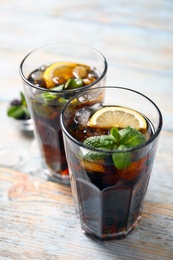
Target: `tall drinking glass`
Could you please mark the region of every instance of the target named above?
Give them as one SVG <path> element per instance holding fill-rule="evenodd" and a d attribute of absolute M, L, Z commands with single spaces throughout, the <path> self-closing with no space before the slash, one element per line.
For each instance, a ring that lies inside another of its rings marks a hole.
<path fill-rule="evenodd" d="M 159 137 L 162 126 L 162 115 L 157 105 L 144 95 L 133 90 L 117 87 L 102 87 L 87 90 L 78 94 L 66 104 L 62 112 L 60 120 L 63 132 L 64 141 L 70 176 L 73 196 L 76 210 L 80 218 L 83 232 L 101 239 L 118 238 L 116 239 L 125 238 L 139 223 L 141 218 L 144 199 L 147 189 L 153 165 Z"/>
<path fill-rule="evenodd" d="M 44 46 L 30 52 L 22 61 L 20 67 L 20 74 L 23 81 L 24 91 L 29 109 L 35 126 L 35 135 L 38 141 L 42 155 L 45 172 L 56 181 L 63 183 L 69 183 L 69 177 L 65 155 L 63 142 L 59 119 L 61 110 L 68 100 L 82 89 L 87 89 L 96 86 L 100 86 L 105 83 L 107 68 L 107 63 L 105 57 L 100 52 L 93 48 L 82 44 L 66 42 L 68 43 L 60 43 Z"/>

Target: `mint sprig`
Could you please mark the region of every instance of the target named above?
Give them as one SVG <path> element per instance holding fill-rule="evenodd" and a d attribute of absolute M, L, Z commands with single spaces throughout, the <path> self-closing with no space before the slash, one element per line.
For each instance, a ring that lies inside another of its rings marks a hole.
<path fill-rule="evenodd" d="M 7 110 L 7 114 L 10 118 L 11 117 L 15 119 L 22 120 L 30 119 L 30 115 L 27 105 L 25 97 L 23 93 L 21 91 L 20 93 L 20 99 L 17 99 L 13 100 Z"/>
<path fill-rule="evenodd" d="M 83 80 L 80 78 L 74 78 L 76 79 L 71 78 L 69 79 L 68 79 L 66 83 L 52 88 L 50 88 L 50 90 L 59 91 L 64 90 L 68 90 L 75 89 L 79 88 L 83 86 Z M 59 97 L 59 93 L 53 93 L 48 91 L 41 93 L 41 98 L 44 100 L 45 104 L 49 104 L 52 101 L 58 98 Z M 58 101 L 61 103 L 61 99 Z M 63 104 L 64 102 L 64 101 L 62 102 Z"/>
<path fill-rule="evenodd" d="M 128 125 L 126 128 L 119 130 L 117 128 L 113 128 L 110 130 L 110 134 L 106 135 L 94 136 L 87 138 L 83 143 L 88 146 L 98 149 L 103 150 L 115 151 L 116 152 L 112 154 L 112 159 L 114 164 L 117 169 L 122 169 L 126 168 L 130 165 L 131 161 L 131 153 L 126 149 L 130 148 L 143 144 L 146 140 L 145 136 L 139 131 L 136 129 L 132 128 Z M 94 151 L 93 151 L 84 155 L 84 159 L 96 160 L 105 158 L 107 155 L 106 153 L 102 153 Z"/>
<path fill-rule="evenodd" d="M 49 102 L 57 98 L 58 96 L 58 94 L 56 93 L 54 93 L 46 91 L 47 92 L 43 92 L 41 95 L 41 98 L 44 100 L 45 104 L 49 104 Z M 56 86 L 58 87 L 51 88 L 51 90 L 57 91 L 61 91 L 63 89 L 64 85 L 63 83 L 62 85 Z"/>

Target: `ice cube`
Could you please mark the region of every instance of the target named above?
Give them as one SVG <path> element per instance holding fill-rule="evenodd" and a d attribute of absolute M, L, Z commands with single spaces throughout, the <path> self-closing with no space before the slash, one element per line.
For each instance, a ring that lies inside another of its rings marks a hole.
<path fill-rule="evenodd" d="M 75 122 L 84 126 L 86 126 L 89 120 L 89 118 L 91 114 L 91 109 L 89 108 L 84 107 L 86 108 L 82 108 L 77 111 L 76 115 L 74 121 L 75 119 Z"/>
<path fill-rule="evenodd" d="M 36 80 L 41 80 L 43 76 L 43 72 L 41 71 L 36 71 L 31 74 L 31 78 L 35 81 Z"/>
<path fill-rule="evenodd" d="M 87 73 L 88 75 L 87 70 L 84 66 L 79 66 L 75 67 L 75 69 L 73 70 L 73 74 L 75 77 L 76 78 L 83 78 L 87 77 Z"/>
<path fill-rule="evenodd" d="M 96 112 L 96 111 L 101 109 L 102 107 L 103 109 L 103 105 L 101 103 L 97 103 L 95 104 L 91 107 L 94 112 Z"/>

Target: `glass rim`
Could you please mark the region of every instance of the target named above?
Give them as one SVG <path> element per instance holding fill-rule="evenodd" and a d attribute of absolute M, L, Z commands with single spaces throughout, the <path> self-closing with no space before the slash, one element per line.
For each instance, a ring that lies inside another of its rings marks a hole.
<path fill-rule="evenodd" d="M 70 45 L 68 44 L 75 45 L 79 45 L 87 48 L 92 50 L 96 52 L 103 58 L 104 68 L 104 69 L 97 79 L 93 82 L 92 83 L 82 87 L 83 90 L 87 89 L 89 87 L 93 86 L 103 79 L 106 74 L 108 68 L 108 64 L 107 61 L 105 57 L 100 51 L 93 47 L 86 44 L 75 42 L 58 42 L 56 43 L 55 43 L 43 45 L 34 49 L 27 54 L 23 59 L 20 64 L 19 69 L 19 73 L 24 82 L 31 87 L 39 90 L 54 93 L 66 93 L 77 92 L 79 91 L 78 87 L 77 89 L 61 90 L 52 90 L 47 88 L 40 87 L 33 84 L 25 77 L 23 70 L 23 66 L 25 63 L 25 62 L 30 55 L 37 52 L 37 51 L 50 47 L 61 45 Z"/>
<path fill-rule="evenodd" d="M 109 86 L 104 86 L 100 87 L 96 87 L 89 90 L 81 91 L 72 97 L 64 106 L 61 112 L 60 117 L 60 124 L 64 134 L 72 141 L 81 147 L 98 153 L 103 153 L 103 152 L 107 154 L 119 153 L 132 152 L 141 149 L 145 147 L 154 141 L 157 137 L 161 131 L 163 123 L 163 119 L 162 114 L 160 110 L 156 104 L 148 97 L 142 93 L 133 89 L 125 88 L 127 87 Z M 66 108 L 72 101 L 74 99 L 78 97 L 82 94 L 84 94 L 88 92 L 89 91 L 93 91 L 99 89 L 109 89 L 107 88 L 114 89 L 119 89 L 132 92 L 133 93 L 135 93 L 143 97 L 153 104 L 157 111 L 158 112 L 159 122 L 158 126 L 156 130 L 149 139 L 142 144 L 131 148 L 129 148 L 122 150 L 106 150 L 92 147 L 84 144 L 76 139 L 69 133 L 64 125 L 63 120 L 63 116 L 65 112 Z"/>

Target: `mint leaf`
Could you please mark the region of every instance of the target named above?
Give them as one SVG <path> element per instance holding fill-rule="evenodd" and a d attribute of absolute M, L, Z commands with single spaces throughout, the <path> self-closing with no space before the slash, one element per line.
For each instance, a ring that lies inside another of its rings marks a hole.
<path fill-rule="evenodd" d="M 66 90 L 70 89 L 74 89 L 79 88 L 83 86 L 83 80 L 81 78 L 77 78 L 75 79 L 69 79 L 66 83 L 64 87 L 64 89 L 68 89 Z"/>
<path fill-rule="evenodd" d="M 60 91 L 63 89 L 64 85 L 65 84 L 60 84 L 62 85 L 59 85 L 55 87 L 51 88 L 51 90 Z"/>
<path fill-rule="evenodd" d="M 109 135 L 102 135 L 100 136 L 93 136 L 88 138 L 83 142 L 84 144 L 94 148 L 106 150 L 112 150 L 114 148 L 115 144 L 115 140 L 113 136 Z M 91 152 L 83 153 L 82 157 L 86 160 L 90 160 L 94 161 L 96 160 L 100 160 L 104 159 L 107 155 L 104 153 L 93 151 L 89 151 Z"/>
<path fill-rule="evenodd" d="M 131 148 L 139 145 L 145 142 L 146 140 L 145 136 L 139 131 L 136 129 L 132 128 L 128 126 L 128 127 L 125 128 L 119 131 L 120 137 L 121 135 L 120 142 L 119 144 L 123 144 L 127 146 L 127 148 Z"/>
<path fill-rule="evenodd" d="M 83 142 L 84 144 L 92 147 L 98 149 L 115 151 L 115 153 L 112 154 L 112 159 L 114 164 L 117 169 L 124 169 L 128 167 L 130 165 L 131 161 L 131 152 L 125 151 L 128 149 L 139 145 L 145 142 L 146 140 L 145 136 L 139 131 L 129 126 L 121 130 L 116 129 L 118 128 L 112 128 L 109 135 L 93 136 L 88 138 Z M 86 159 L 91 160 L 95 160 L 104 159 L 106 155 L 105 153 L 94 152 L 89 152 L 84 155 L 83 155 Z M 121 152 L 116 152 L 116 151 L 116 150 L 123 151 Z"/>
<path fill-rule="evenodd" d="M 23 93 L 21 91 L 20 94 L 21 100 L 22 106 L 28 107 L 27 106 L 27 105 L 25 97 Z"/>
<path fill-rule="evenodd" d="M 58 102 L 63 104 L 63 105 L 67 103 L 68 101 L 68 100 L 62 97 L 61 96 L 58 100 Z"/>
<path fill-rule="evenodd" d="M 121 170 L 119 169 L 124 169 L 128 167 L 130 165 L 131 161 L 131 153 L 129 152 L 125 152 L 123 151 L 122 153 L 114 152 L 116 153 L 112 154 L 112 159 L 114 163 L 114 165 L 117 169 Z M 128 148 L 124 145 L 119 145 L 121 146 L 117 147 L 117 150 L 125 150 Z"/>
<path fill-rule="evenodd" d="M 22 106 L 25 116 L 26 114 L 29 118 L 30 116 L 30 114 L 28 109 L 27 106 Z"/>
<path fill-rule="evenodd" d="M 25 112 L 22 106 L 10 106 L 7 111 L 7 115 L 10 117 L 12 117 L 16 119 L 21 119 L 25 114 Z"/>
<path fill-rule="evenodd" d="M 42 100 L 43 99 L 45 103 L 48 103 L 53 100 L 57 98 L 58 94 L 57 96 L 57 93 L 54 93 L 45 91 L 45 93 L 44 91 L 41 95 Z M 52 88 L 51 89 L 51 90 L 60 91 L 62 90 L 64 85 L 63 84 Z"/>
<path fill-rule="evenodd" d="M 110 134 L 112 135 L 117 143 L 119 142 L 120 138 L 121 137 L 119 133 L 118 128 L 114 128 L 116 127 L 112 128 L 111 129 Z"/>
<path fill-rule="evenodd" d="M 49 92 L 43 92 L 41 95 L 41 96 L 45 103 L 46 102 L 47 103 L 51 101 L 52 100 L 54 100 L 57 96 L 57 94 Z"/>
<path fill-rule="evenodd" d="M 86 145 L 96 148 L 101 149 L 112 150 L 114 147 L 116 143 L 115 144 L 115 140 L 113 136 L 111 135 L 103 135 L 99 136 L 93 136 L 86 139 L 83 143 Z"/>
<path fill-rule="evenodd" d="M 7 110 L 7 114 L 8 116 L 13 118 L 15 119 L 19 119 L 23 120 L 28 119 L 30 118 L 30 114 L 28 109 L 25 97 L 23 93 L 21 91 L 20 94 L 20 99 L 15 99 L 11 101 L 10 105 Z"/>

